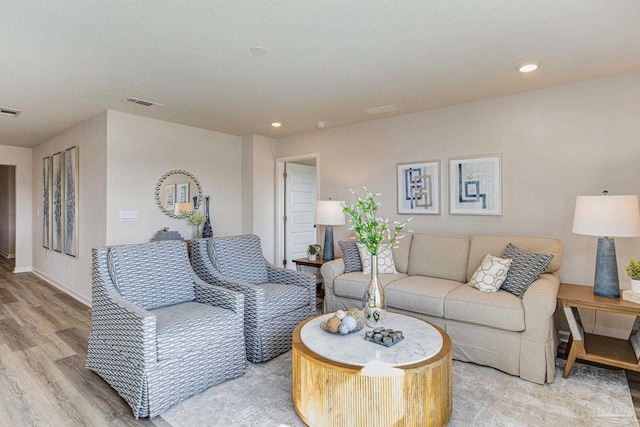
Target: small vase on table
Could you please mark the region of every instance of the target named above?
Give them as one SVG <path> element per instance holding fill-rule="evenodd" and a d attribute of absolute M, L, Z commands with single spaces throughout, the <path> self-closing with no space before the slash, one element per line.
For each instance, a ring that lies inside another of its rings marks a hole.
<path fill-rule="evenodd" d="M 371 273 L 369 283 L 363 298 L 363 311 L 366 323 L 368 327 L 374 328 L 382 326 L 386 315 L 386 299 L 384 294 L 384 290 L 378 278 L 378 264 L 377 255 L 371 255 Z"/>

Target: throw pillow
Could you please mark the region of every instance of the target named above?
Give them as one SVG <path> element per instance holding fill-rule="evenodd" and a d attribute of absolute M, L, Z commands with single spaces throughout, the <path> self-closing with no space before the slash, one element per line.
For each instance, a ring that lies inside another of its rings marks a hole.
<path fill-rule="evenodd" d="M 388 248 L 378 254 L 378 274 L 394 274 L 398 271 L 396 271 L 391 248 Z M 370 274 L 371 270 L 371 256 L 365 245 L 358 243 L 357 245 L 359 252 L 362 265 L 362 270 L 363 274 Z"/>
<path fill-rule="evenodd" d="M 488 253 L 484 258 L 482 262 L 469 281 L 469 285 L 483 292 L 498 292 L 506 277 L 511 264 L 512 260 L 503 258 L 496 257 Z"/>
<path fill-rule="evenodd" d="M 507 258 L 512 260 L 507 276 L 501 288 L 521 298 L 522 298 L 527 289 L 546 269 L 554 255 L 550 254 L 542 254 L 524 251 L 509 243 L 506 248 L 503 254 L 503 258 Z"/>
<path fill-rule="evenodd" d="M 344 272 L 347 273 L 351 272 L 362 271 L 362 266 L 359 252 L 356 240 L 350 240 L 348 241 L 339 241 L 338 244 L 342 251 L 343 255 L 343 259 L 345 266 Z"/>

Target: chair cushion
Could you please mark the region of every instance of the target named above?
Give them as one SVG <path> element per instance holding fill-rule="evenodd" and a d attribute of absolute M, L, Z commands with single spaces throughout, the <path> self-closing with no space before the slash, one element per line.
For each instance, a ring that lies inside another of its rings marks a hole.
<path fill-rule="evenodd" d="M 182 241 L 160 241 L 143 244 L 115 246 L 109 250 L 109 269 L 114 284 L 119 292 L 126 300 L 147 310 L 195 300 L 195 293 L 193 279 L 193 272 L 188 257 L 186 243 Z"/>
<path fill-rule="evenodd" d="M 264 290 L 264 306 L 258 308 L 258 316 L 262 319 L 272 319 L 294 311 L 310 304 L 310 299 L 308 291 L 303 286 L 281 284 L 277 283 L 264 283 L 256 286 Z M 245 317 L 251 320 L 251 315 L 248 311 L 253 308 L 247 305 L 245 308 Z"/>
<path fill-rule="evenodd" d="M 511 293 L 501 290 L 494 293 L 488 293 L 482 292 L 469 286 L 462 286 L 455 289 L 447 295 L 445 301 L 444 318 L 469 323 L 497 328 L 509 331 L 523 331 L 525 327 L 524 310 L 521 299 Z"/>
<path fill-rule="evenodd" d="M 334 280 L 333 291 L 336 296 L 350 298 L 358 300 L 362 300 L 365 291 L 370 281 L 370 276 L 363 274 L 360 272 L 355 272 L 351 273 L 347 273 L 339 276 Z M 390 283 L 396 280 L 407 277 L 407 274 L 397 273 L 395 274 L 379 274 L 378 277 L 384 289 Z"/>
<path fill-rule="evenodd" d="M 263 255 L 259 237 L 254 235 L 243 235 L 239 236 L 234 236 L 214 238 L 209 241 L 209 250 L 212 261 L 217 270 L 224 276 L 254 284 L 259 284 L 268 282 L 268 277 L 267 262 Z"/>
<path fill-rule="evenodd" d="M 430 277 L 416 276 L 410 276 L 400 280 L 394 281 L 385 287 L 385 294 L 388 306 L 395 308 L 438 317 L 443 317 L 444 313 L 445 297 L 451 292 L 461 286 L 467 287 L 463 283 L 455 281 Z"/>
<path fill-rule="evenodd" d="M 239 318 L 231 311 L 219 307 L 193 302 L 187 302 L 149 311 L 156 316 L 156 328 L 157 356 L 159 361 L 179 357 L 188 353 L 199 351 L 211 345 L 221 345 L 229 340 L 237 340 L 243 338 L 234 334 L 241 334 L 242 328 Z"/>

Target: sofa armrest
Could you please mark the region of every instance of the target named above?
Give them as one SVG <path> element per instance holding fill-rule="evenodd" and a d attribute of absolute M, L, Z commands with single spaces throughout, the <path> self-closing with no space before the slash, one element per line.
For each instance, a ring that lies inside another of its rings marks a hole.
<path fill-rule="evenodd" d="M 545 273 L 528 288 L 523 297 L 523 305 L 525 316 L 525 330 L 522 336 L 531 340 L 544 342 L 550 339 L 553 331 L 550 325 L 554 320 L 553 316 L 557 306 L 557 297 L 560 281 L 558 273 Z"/>
<path fill-rule="evenodd" d="M 334 286 L 334 280 L 340 275 L 344 274 L 345 265 L 343 259 L 339 258 L 323 264 L 320 271 L 323 278 L 324 294 L 324 307 L 333 307 L 334 305 L 335 295 L 333 290 Z"/>

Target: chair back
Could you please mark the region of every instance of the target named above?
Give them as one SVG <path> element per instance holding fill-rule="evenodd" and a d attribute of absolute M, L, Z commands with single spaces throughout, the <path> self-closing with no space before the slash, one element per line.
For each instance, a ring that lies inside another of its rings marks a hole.
<path fill-rule="evenodd" d="M 109 250 L 109 270 L 113 283 L 124 299 L 147 310 L 195 300 L 195 294 L 193 273 L 188 256 L 186 242 L 174 240 L 171 241 L 161 241 L 141 244 L 113 246 Z"/>
<path fill-rule="evenodd" d="M 238 236 L 229 236 L 210 239 L 209 244 L 209 253 L 213 264 L 218 271 L 223 275 L 237 280 L 241 280 L 253 284 L 259 284 L 268 282 L 268 275 L 267 262 L 263 255 L 259 237 L 255 235 L 242 235 Z"/>

